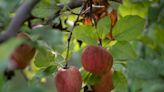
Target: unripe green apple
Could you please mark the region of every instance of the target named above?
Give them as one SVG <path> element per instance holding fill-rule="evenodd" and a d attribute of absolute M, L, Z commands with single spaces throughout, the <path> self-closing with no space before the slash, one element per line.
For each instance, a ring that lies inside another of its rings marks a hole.
<path fill-rule="evenodd" d="M 100 46 L 87 46 L 84 50 L 82 54 L 82 64 L 85 70 L 94 74 L 98 75 L 102 75 L 107 72 L 107 71 L 111 69 L 113 62 L 113 58 L 112 56 L 107 50 Z"/>
<path fill-rule="evenodd" d="M 55 81 L 57 90 L 57 92 L 80 92 L 80 91 L 82 84 L 82 79 L 81 75 L 79 71 L 76 67 L 72 66 L 68 67 L 67 69 L 61 68 L 60 67 L 55 77 Z"/>

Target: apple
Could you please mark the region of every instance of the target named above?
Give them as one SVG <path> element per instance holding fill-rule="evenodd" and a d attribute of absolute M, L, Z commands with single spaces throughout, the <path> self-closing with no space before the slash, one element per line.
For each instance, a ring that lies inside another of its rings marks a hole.
<path fill-rule="evenodd" d="M 22 44 L 15 49 L 12 53 L 10 59 L 11 57 L 11 62 L 10 62 L 12 66 L 13 67 L 17 69 L 24 69 L 30 62 L 34 55 L 36 51 L 35 52 L 35 48 L 34 48 L 29 45 L 25 43 Z M 17 38 L 26 39 L 26 40 L 30 40 L 30 39 L 26 34 L 21 32 L 22 33 L 18 33 Z"/>
<path fill-rule="evenodd" d="M 93 92 L 111 92 L 111 91 L 114 87 L 112 80 L 112 78 L 113 70 L 111 70 L 106 73 L 107 74 L 102 75 L 100 80 L 96 82 L 94 86 L 93 87 Z"/>
<path fill-rule="evenodd" d="M 59 68 L 59 69 L 55 77 L 55 81 L 57 90 L 57 92 L 80 92 L 80 91 L 82 84 L 82 79 L 81 75 L 79 71 L 76 67 L 72 66 L 69 67 L 65 69 L 66 68 Z"/>
<path fill-rule="evenodd" d="M 100 46 L 96 46 L 90 45 L 91 46 L 87 46 L 84 50 L 82 54 L 82 64 L 85 70 L 94 74 L 98 75 L 102 75 L 107 72 L 107 71 L 111 69 L 113 62 L 113 58 L 112 56 L 107 50 Z"/>

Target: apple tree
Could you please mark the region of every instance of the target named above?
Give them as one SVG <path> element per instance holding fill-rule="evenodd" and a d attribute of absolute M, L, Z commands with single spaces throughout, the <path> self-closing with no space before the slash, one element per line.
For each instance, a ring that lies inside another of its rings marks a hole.
<path fill-rule="evenodd" d="M 0 0 L 0 92 L 163 92 L 164 90 L 164 11 L 164 0 Z"/>

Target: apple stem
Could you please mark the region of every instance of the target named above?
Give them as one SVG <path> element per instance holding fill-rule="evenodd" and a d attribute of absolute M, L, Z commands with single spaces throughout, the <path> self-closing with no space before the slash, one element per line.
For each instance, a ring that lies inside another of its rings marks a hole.
<path fill-rule="evenodd" d="M 86 85 L 85 87 L 84 85 L 84 92 L 93 92 L 93 91 L 88 89 L 90 88 Z"/>
<path fill-rule="evenodd" d="M 99 38 L 98 43 L 99 46 L 102 46 L 102 40 L 103 39 Z"/>
<path fill-rule="evenodd" d="M 68 69 L 68 65 L 67 61 L 64 67 L 62 68 L 67 69 Z"/>

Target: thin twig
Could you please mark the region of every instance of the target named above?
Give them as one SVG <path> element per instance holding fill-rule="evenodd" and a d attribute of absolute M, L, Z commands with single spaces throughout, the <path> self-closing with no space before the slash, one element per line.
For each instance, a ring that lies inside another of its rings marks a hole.
<path fill-rule="evenodd" d="M 81 14 L 84 8 L 84 5 L 82 5 L 82 7 L 78 16 L 77 15 L 77 19 L 76 19 L 72 28 L 70 32 L 69 36 L 67 40 L 68 42 L 67 46 L 67 50 L 65 60 L 69 59 L 68 58 L 70 46 L 70 42 L 72 37 L 72 34 L 73 30 L 77 24 L 77 23 L 79 20 Z M 69 67 L 68 66 L 68 62 L 66 62 L 65 68 Z"/>

